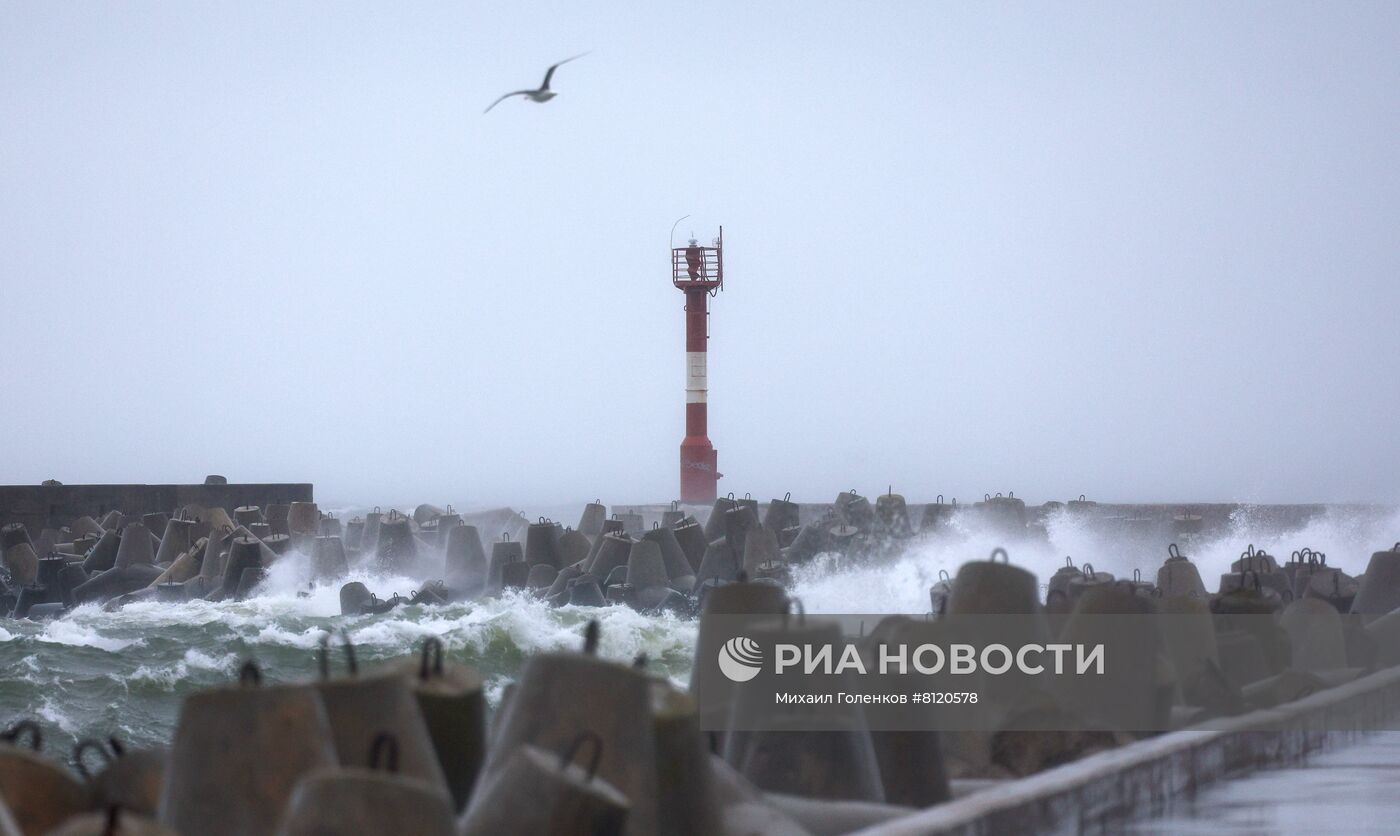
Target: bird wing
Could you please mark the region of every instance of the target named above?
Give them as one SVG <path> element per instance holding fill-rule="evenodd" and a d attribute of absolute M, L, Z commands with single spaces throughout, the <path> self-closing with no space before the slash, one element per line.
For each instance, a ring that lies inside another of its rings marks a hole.
<path fill-rule="evenodd" d="M 502 95 L 483 111 L 483 114 L 487 113 L 498 104 L 508 98 L 515 96 L 525 95 L 527 96 L 536 91 L 528 90 L 522 90 L 520 91 L 516 91 Z"/>
<path fill-rule="evenodd" d="M 541 88 L 543 90 L 548 90 L 553 75 L 556 69 L 563 64 L 578 59 L 590 53 L 585 52 L 560 61 L 549 67 L 544 78 Z"/>

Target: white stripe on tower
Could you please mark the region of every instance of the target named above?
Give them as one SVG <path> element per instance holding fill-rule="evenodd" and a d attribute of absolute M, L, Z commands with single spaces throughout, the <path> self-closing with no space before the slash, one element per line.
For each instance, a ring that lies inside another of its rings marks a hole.
<path fill-rule="evenodd" d="M 707 399 L 707 352 L 687 352 L 686 403 L 705 403 Z"/>

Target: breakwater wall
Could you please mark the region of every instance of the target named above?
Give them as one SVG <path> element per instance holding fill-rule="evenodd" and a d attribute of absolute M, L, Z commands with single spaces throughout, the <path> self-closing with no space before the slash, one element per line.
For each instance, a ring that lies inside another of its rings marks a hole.
<path fill-rule="evenodd" d="M 313 485 L 309 483 L 253 483 L 233 484 L 215 482 L 202 484 L 107 484 L 73 485 L 56 484 L 0 486 L 0 525 L 22 522 L 35 539 L 43 528 L 63 526 L 82 516 L 100 518 L 114 509 L 130 517 L 150 512 L 167 511 L 192 504 L 231 509 L 243 506 L 261 506 L 313 501 Z"/>

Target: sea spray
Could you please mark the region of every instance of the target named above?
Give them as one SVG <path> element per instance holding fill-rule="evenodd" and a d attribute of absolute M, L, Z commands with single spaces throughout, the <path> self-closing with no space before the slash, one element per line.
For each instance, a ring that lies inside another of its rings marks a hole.
<path fill-rule="evenodd" d="M 1131 580 L 1135 568 L 1150 582 L 1167 556 L 1167 546 L 1176 539 L 1166 534 L 1135 535 L 1107 530 L 1102 520 L 1061 510 L 1045 519 L 1045 538 L 1012 538 L 978 522 L 972 514 L 955 516 L 947 532 L 931 538 L 917 538 L 891 558 L 854 561 L 828 553 L 794 570 L 792 591 L 809 613 L 925 613 L 930 607 L 928 591 L 943 569 L 953 576 L 967 560 L 985 560 L 995 547 L 1007 548 L 1011 561 L 1035 573 L 1042 587 L 1069 556 L 1077 567 L 1089 562 L 1095 570 Z M 1182 551 L 1196 563 L 1210 590 L 1249 544 L 1266 549 L 1284 563 L 1292 552 L 1305 546 L 1328 554 L 1328 563 L 1354 575 L 1364 571 L 1371 552 L 1400 540 L 1400 509 L 1375 507 L 1332 507 L 1298 525 L 1279 525 L 1264 513 L 1245 505 L 1231 515 L 1228 530 L 1181 540 Z"/>
<path fill-rule="evenodd" d="M 316 675 L 315 649 L 326 630 L 347 630 L 363 666 L 413 653 L 426 635 L 440 637 L 450 658 L 476 667 L 484 676 L 492 704 L 529 655 L 545 651 L 577 648 L 586 622 L 596 617 L 602 625 L 601 656 L 629 661 L 645 653 L 651 670 L 683 685 L 688 681 L 696 624 L 670 615 L 650 617 L 620 606 L 591 610 L 566 607 L 556 609 L 524 593 L 508 593 L 500 598 L 438 607 L 402 606 L 379 616 L 340 617 L 337 590 L 347 580 L 360 580 L 375 590 L 408 592 L 414 585 L 409 579 L 355 573 L 343 581 L 304 588 L 297 581 L 281 586 L 274 575 L 264 593 L 240 602 L 137 603 L 113 613 L 87 605 L 51 622 L 11 621 L 0 636 L 0 665 L 8 674 L 0 684 L 0 724 L 35 716 L 44 725 L 50 744 L 63 751 L 80 738 L 116 734 L 139 745 L 167 742 L 182 698 L 200 688 L 231 681 L 241 659 L 256 656 L 268 681 L 306 679 Z"/>
<path fill-rule="evenodd" d="M 515 593 L 475 603 L 432 607 L 407 605 L 378 616 L 342 617 L 339 613 L 339 587 L 357 579 L 382 596 L 411 593 L 421 581 L 358 571 L 333 583 L 311 584 L 309 560 L 294 553 L 274 566 L 254 596 L 244 601 L 134 604 L 114 613 L 89 604 L 51 622 L 7 621 L 0 630 L 0 722 L 37 717 L 55 747 L 66 749 L 78 738 L 118 735 L 139 745 L 168 741 L 181 699 L 198 688 L 230 682 L 241 660 L 255 655 L 270 681 L 305 679 L 315 675 L 314 650 L 326 630 L 346 628 L 366 664 L 410 654 L 426 635 L 440 636 L 451 659 L 477 667 L 486 678 L 488 699 L 493 703 L 530 654 L 578 647 L 585 622 L 596 617 L 602 624 L 601 655 L 627 662 L 645 652 L 652 670 L 682 685 L 688 682 L 697 624 L 671 615 L 646 616 L 619 605 L 600 609 L 554 608 L 527 594 Z M 1171 538 L 1109 532 L 1087 516 L 1058 511 L 1045 520 L 1045 538 L 1012 540 L 966 516 L 956 517 L 946 535 L 912 540 L 889 557 L 855 561 L 828 553 L 795 571 L 792 591 L 809 613 L 919 613 L 928 610 L 928 589 L 943 569 L 954 575 L 962 562 L 986 558 L 994 547 L 1006 546 L 1013 561 L 1033 570 L 1043 584 L 1067 556 L 1125 578 L 1135 569 L 1153 579 Z M 1278 525 L 1267 515 L 1244 506 L 1233 515 L 1227 529 L 1182 543 L 1211 585 L 1249 543 L 1283 559 L 1303 545 L 1328 553 L 1328 563 L 1359 574 L 1372 551 L 1400 540 L 1400 513 L 1393 509 L 1330 508 L 1297 525 Z"/>

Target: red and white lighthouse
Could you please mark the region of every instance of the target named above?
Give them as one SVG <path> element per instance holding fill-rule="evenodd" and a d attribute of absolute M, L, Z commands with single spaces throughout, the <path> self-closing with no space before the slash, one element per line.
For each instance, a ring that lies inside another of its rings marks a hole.
<path fill-rule="evenodd" d="M 673 285 L 685 293 L 686 347 L 686 433 L 680 448 L 680 498 L 683 503 L 711 504 L 717 497 L 717 482 L 721 475 L 717 469 L 717 454 L 707 434 L 707 375 L 708 299 L 723 289 L 722 226 L 718 237 L 713 242 L 713 246 L 701 246 L 693 238 L 686 247 L 673 248 Z"/>

